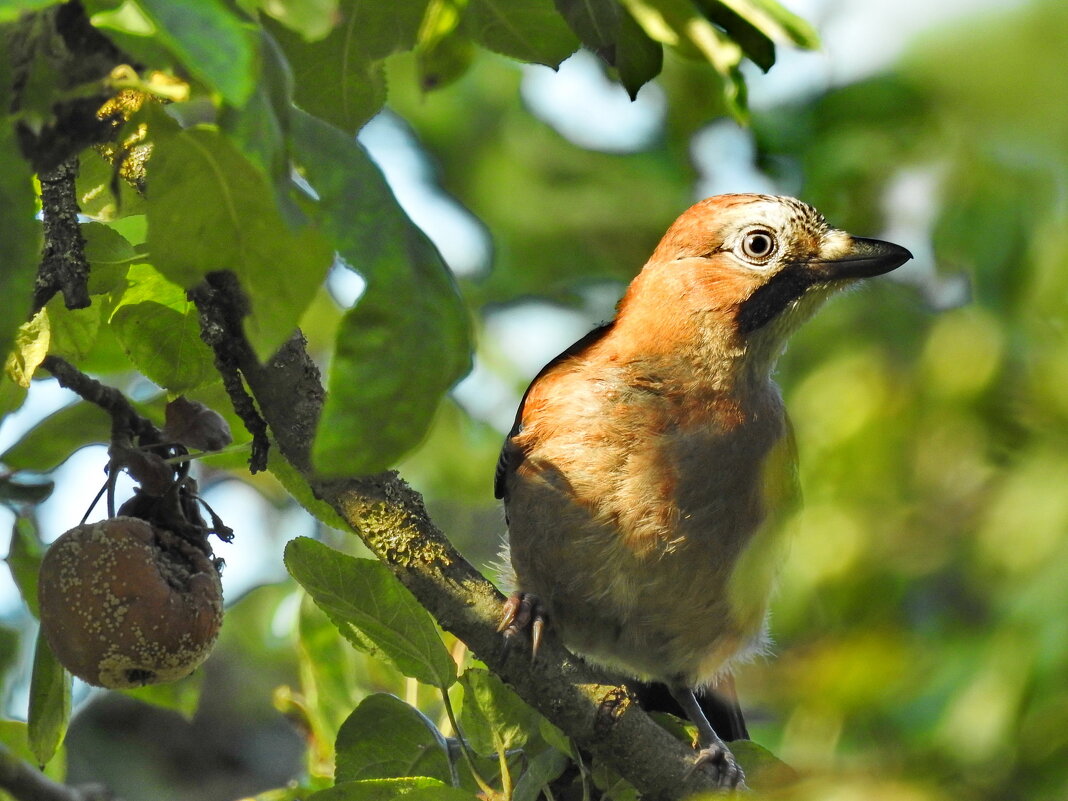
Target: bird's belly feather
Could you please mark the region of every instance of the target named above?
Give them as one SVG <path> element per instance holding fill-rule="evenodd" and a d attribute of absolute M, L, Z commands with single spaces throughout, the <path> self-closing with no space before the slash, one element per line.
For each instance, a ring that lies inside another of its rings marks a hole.
<path fill-rule="evenodd" d="M 761 475 L 766 454 L 783 431 L 778 423 L 728 436 L 677 432 L 631 444 L 626 454 L 589 449 L 541 447 L 529 454 L 513 478 L 508 497 L 511 557 L 518 589 L 537 595 L 548 610 L 550 623 L 573 651 L 626 674 L 671 681 L 682 676 L 691 685 L 710 682 L 731 660 L 760 648 L 764 640 L 764 609 L 769 588 L 752 588 L 752 597 L 740 600 L 732 588 L 732 575 L 744 550 L 759 532 L 766 514 Z M 613 459 L 619 468 L 609 473 L 597 461 Z M 593 481 L 591 475 L 613 475 L 612 482 Z"/>

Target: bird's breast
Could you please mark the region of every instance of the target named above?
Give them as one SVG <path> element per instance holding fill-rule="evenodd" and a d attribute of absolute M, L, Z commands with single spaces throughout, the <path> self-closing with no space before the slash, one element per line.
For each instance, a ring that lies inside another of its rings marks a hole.
<path fill-rule="evenodd" d="M 563 426 L 557 417 L 551 429 L 530 424 L 516 440 L 526 455 L 508 486 L 511 556 L 519 588 L 543 599 L 566 642 L 577 651 L 636 673 L 655 675 L 667 665 L 691 676 L 703 675 L 758 636 L 753 620 L 735 626 L 729 588 L 733 568 L 763 522 L 767 511 L 762 471 L 784 428 L 781 403 L 775 390 L 745 407 L 718 397 L 677 399 L 638 386 L 585 385 L 565 399 L 572 409 L 586 410 Z"/>

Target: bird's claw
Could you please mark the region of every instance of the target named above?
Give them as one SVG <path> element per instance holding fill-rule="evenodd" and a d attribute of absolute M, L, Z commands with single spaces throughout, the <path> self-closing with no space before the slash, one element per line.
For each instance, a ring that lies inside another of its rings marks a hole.
<path fill-rule="evenodd" d="M 707 765 L 711 767 L 716 778 L 717 786 L 723 789 L 746 789 L 744 772 L 729 749 L 725 745 L 717 743 L 700 750 L 697 756 L 686 776 Z"/>
<path fill-rule="evenodd" d="M 528 593 L 515 592 L 505 602 L 502 608 L 502 615 L 496 631 L 503 633 L 507 642 L 524 631 L 529 630 L 531 638 L 532 658 L 536 657 L 541 643 L 546 624 L 546 616 L 537 597 Z"/>

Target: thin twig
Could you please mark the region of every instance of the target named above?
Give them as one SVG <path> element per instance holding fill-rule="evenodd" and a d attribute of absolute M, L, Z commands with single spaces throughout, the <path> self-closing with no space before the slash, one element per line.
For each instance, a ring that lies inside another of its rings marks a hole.
<path fill-rule="evenodd" d="M 212 350 L 216 367 L 222 378 L 224 387 L 235 411 L 253 438 L 249 466 L 252 474 L 266 469 L 270 444 L 267 425 L 245 387 L 239 368 L 241 361 L 251 357 L 251 351 L 236 355 L 234 348 L 249 348 L 241 329 L 241 319 L 244 313 L 239 287 L 228 273 L 213 273 L 203 282 L 189 291 L 188 296 L 197 307 L 200 316 L 201 338 Z"/>
<path fill-rule="evenodd" d="M 54 355 L 47 355 L 40 365 L 53 375 L 61 386 L 71 390 L 87 401 L 104 409 L 116 423 L 137 438 L 151 442 L 160 442 L 160 432 L 152 422 L 138 413 L 126 397 L 118 390 L 101 383 L 82 372 L 62 358 Z"/>

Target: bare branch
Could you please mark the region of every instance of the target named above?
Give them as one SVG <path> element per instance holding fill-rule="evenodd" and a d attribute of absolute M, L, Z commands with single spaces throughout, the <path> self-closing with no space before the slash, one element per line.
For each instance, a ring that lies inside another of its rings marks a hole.
<path fill-rule="evenodd" d="M 107 386 L 83 373 L 65 360 L 55 355 L 47 355 L 40 365 L 52 374 L 63 387 L 73 391 L 85 400 L 102 408 L 112 417 L 113 427 L 128 432 L 130 436 L 135 436 L 152 443 L 157 443 L 161 440 L 160 432 L 152 422 L 139 414 L 126 397 L 117 389 Z"/>

